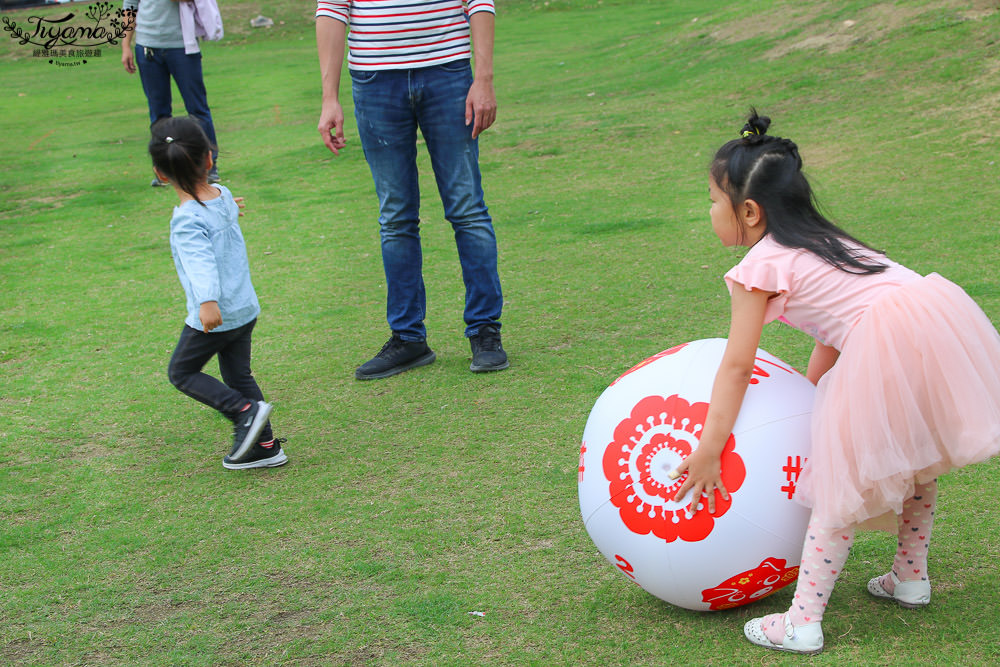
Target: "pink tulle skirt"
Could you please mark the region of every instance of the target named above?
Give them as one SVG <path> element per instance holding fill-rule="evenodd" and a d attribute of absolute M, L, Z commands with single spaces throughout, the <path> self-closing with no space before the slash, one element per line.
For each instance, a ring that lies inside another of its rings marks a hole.
<path fill-rule="evenodd" d="M 849 335 L 837 362 L 818 384 L 812 420 L 812 451 L 799 481 L 798 499 L 813 509 L 814 519 L 829 527 L 847 527 L 891 512 L 900 514 L 904 500 L 912 496 L 915 482 L 924 483 L 952 469 L 984 460 L 1000 452 L 1000 335 L 980 308 L 961 288 L 935 273 L 902 286 L 874 302 Z"/>

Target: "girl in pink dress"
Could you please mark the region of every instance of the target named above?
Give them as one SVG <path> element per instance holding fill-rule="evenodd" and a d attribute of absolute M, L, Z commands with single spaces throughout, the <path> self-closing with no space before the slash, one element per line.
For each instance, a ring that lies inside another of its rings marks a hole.
<path fill-rule="evenodd" d="M 907 607 L 922 607 L 930 602 L 927 556 L 937 493 L 936 477 L 950 469 L 982 461 L 1000 452 L 1000 336 L 987 317 L 962 289 L 936 274 L 921 276 L 856 240 L 818 213 L 794 142 L 765 134 L 771 120 L 753 111 L 739 138 L 720 147 L 710 168 L 711 222 L 723 244 L 749 246 L 746 257 L 724 276 L 731 294 L 731 324 L 727 347 L 713 386 L 710 407 L 698 448 L 671 475 L 688 475 L 675 498 L 693 492 L 692 512 L 704 496 L 709 511 L 714 513 L 716 496 L 729 499 L 720 474 L 720 454 L 736 420 L 749 381 L 763 325 L 778 318 L 816 338 L 806 375 L 817 387 L 812 420 L 812 450 L 798 485 L 797 497 L 812 508 L 793 604 L 787 612 L 750 620 L 743 629 L 749 641 L 771 649 L 814 654 L 823 650 L 822 617 L 859 523 L 894 512 L 899 543 L 891 571 L 868 581 L 868 592 Z"/>

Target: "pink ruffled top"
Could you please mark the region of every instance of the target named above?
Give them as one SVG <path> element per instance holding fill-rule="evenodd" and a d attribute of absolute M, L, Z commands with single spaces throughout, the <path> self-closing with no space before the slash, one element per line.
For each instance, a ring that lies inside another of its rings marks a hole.
<path fill-rule="evenodd" d="M 864 250 L 866 256 L 889 266 L 883 273 L 860 275 L 840 270 L 809 251 L 784 247 L 766 235 L 752 247 L 738 264 L 724 275 L 730 294 L 737 284 L 748 290 L 755 289 L 776 293 L 769 301 L 765 315 L 765 324 L 778 319 L 810 335 L 821 343 L 842 350 L 851 330 L 871 304 L 884 294 L 901 285 L 920 278 L 919 274 L 873 251 Z"/>

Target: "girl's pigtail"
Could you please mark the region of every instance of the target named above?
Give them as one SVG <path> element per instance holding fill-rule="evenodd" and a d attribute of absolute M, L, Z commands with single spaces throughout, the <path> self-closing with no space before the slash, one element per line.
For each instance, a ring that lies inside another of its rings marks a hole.
<path fill-rule="evenodd" d="M 748 199 L 756 201 L 763 209 L 767 225 L 765 233 L 786 247 L 799 248 L 812 252 L 828 263 L 846 272 L 861 274 L 879 273 L 888 267 L 863 251 L 872 249 L 842 230 L 820 213 L 810 186 L 802 171 L 802 161 L 797 145 L 791 140 L 766 134 L 771 122 L 769 117 L 759 115 L 756 109 L 751 108 L 749 117 L 740 131 L 740 138 L 728 142 L 718 150 L 710 167 L 711 177 L 729 196 L 734 207 Z"/>
<path fill-rule="evenodd" d="M 212 150 L 212 146 L 200 124 L 190 117 L 171 118 L 160 119 L 151 129 L 151 139 L 149 145 L 149 151 L 155 168 L 183 191 L 203 205 L 197 194 L 201 184 L 205 183 L 208 169 L 206 159 Z"/>
<path fill-rule="evenodd" d="M 751 107 L 751 113 L 746 123 L 740 131 L 740 136 L 745 139 L 749 139 L 754 142 L 753 137 L 761 136 L 765 136 L 772 120 L 768 117 L 759 115 L 755 108 Z"/>

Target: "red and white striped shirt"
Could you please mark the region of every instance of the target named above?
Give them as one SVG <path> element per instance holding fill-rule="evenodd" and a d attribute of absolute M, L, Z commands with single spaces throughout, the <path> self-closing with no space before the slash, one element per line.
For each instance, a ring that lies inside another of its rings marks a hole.
<path fill-rule="evenodd" d="M 348 25 L 348 67 L 355 70 L 404 69 L 425 67 L 471 57 L 471 46 L 469 16 L 480 11 L 495 13 L 494 0 L 318 0 L 316 16 L 334 18 Z"/>

